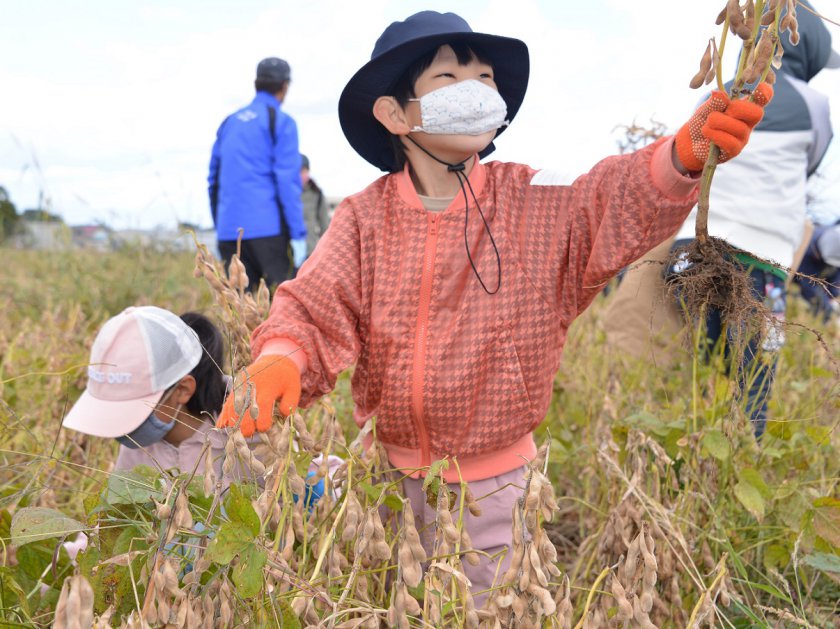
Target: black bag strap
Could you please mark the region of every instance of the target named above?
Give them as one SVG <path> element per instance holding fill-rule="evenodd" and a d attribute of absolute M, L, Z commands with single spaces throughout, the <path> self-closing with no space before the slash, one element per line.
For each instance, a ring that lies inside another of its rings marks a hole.
<path fill-rule="evenodd" d="M 276 145 L 277 140 L 276 135 L 276 127 L 277 109 L 267 104 L 267 108 L 269 123 L 269 130 L 273 149 Z M 281 226 L 281 233 L 288 233 L 289 229 L 284 215 L 282 202 L 280 201 L 279 196 L 275 196 L 276 203 L 277 203 Z M 272 152 L 272 162 L 274 157 Z"/>
<path fill-rule="evenodd" d="M 276 132 L 275 134 L 277 112 L 276 108 L 269 105 L 267 105 L 269 124 L 270 138 L 271 136 L 272 146 L 276 146 Z"/>

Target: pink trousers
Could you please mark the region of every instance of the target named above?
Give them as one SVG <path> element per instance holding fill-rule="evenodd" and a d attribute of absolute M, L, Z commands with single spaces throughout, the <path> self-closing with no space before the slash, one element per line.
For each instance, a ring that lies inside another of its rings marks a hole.
<path fill-rule="evenodd" d="M 472 585 L 471 590 L 477 607 L 481 608 L 491 592 L 492 587 L 499 584 L 510 563 L 509 550 L 512 539 L 513 506 L 523 493 L 527 468 L 523 467 L 494 477 L 467 483 L 481 510 L 481 516 L 474 516 L 464 507 L 464 525 L 471 538 L 473 548 L 489 555 L 480 554 L 480 565 L 474 566 L 464 561 L 464 570 Z M 423 479 L 404 478 L 403 483 L 404 494 L 410 500 L 415 516 L 415 524 L 428 556 L 432 558 L 435 534 L 435 510 L 427 503 L 425 494 L 422 489 Z M 457 522 L 457 508 L 460 504 L 461 490 L 460 484 L 449 484 L 449 488 L 458 497 L 452 505 L 453 519 Z"/>

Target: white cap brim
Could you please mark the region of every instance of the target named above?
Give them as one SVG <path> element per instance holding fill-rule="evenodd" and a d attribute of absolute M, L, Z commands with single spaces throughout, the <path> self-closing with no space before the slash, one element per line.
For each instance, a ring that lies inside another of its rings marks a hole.
<path fill-rule="evenodd" d="M 840 53 L 832 49 L 830 53 L 829 57 L 824 67 L 830 69 L 835 69 L 840 68 Z"/>
<path fill-rule="evenodd" d="M 130 433 L 141 425 L 150 414 L 163 396 L 165 391 L 160 391 L 138 399 L 113 401 L 96 398 L 86 390 L 65 417 L 62 423 L 64 427 L 93 436 L 107 438 L 116 438 Z"/>

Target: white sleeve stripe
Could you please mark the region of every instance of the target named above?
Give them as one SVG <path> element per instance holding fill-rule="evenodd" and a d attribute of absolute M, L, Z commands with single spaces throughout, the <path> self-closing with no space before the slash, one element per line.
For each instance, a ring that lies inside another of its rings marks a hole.
<path fill-rule="evenodd" d="M 574 180 L 567 174 L 560 171 L 552 170 L 541 170 L 536 172 L 529 183 L 533 186 L 559 186 L 570 185 Z"/>

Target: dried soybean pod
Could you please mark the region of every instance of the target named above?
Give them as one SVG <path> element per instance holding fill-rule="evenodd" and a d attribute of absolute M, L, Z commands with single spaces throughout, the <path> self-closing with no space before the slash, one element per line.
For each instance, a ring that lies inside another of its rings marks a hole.
<path fill-rule="evenodd" d="M 753 0 L 746 0 L 746 14 L 745 25 L 749 30 L 751 34 L 755 23 L 755 6 Z"/>
<path fill-rule="evenodd" d="M 611 580 L 611 591 L 618 605 L 618 614 L 621 619 L 627 621 L 631 620 L 633 616 L 633 610 L 632 605 L 627 598 L 626 592 L 617 577 L 614 574 Z"/>
<path fill-rule="evenodd" d="M 404 600 L 406 608 L 406 613 L 412 616 L 418 616 L 422 611 L 417 600 L 408 592 L 404 584 L 400 584 L 399 586 L 404 592 Z"/>
<path fill-rule="evenodd" d="M 524 544 L 518 543 L 513 546 L 513 550 L 509 567 L 504 576 L 502 582 L 505 584 L 510 584 L 514 582 L 521 567 L 524 556 L 525 550 Z"/>
<path fill-rule="evenodd" d="M 701 59 L 700 68 L 691 80 L 689 85 L 691 89 L 696 89 L 703 85 L 705 79 L 712 67 L 712 55 L 711 42 L 709 42 Z"/>
<path fill-rule="evenodd" d="M 729 0 L 727 6 L 727 12 L 730 22 L 730 29 L 732 33 L 744 40 L 749 40 L 752 36 L 752 31 L 747 27 L 743 13 L 738 0 Z"/>
<path fill-rule="evenodd" d="M 786 13 L 786 14 L 782 16 L 779 26 L 779 31 L 781 32 L 787 30 L 789 31 L 792 30 L 792 24 L 795 19 L 790 13 Z"/>
<path fill-rule="evenodd" d="M 743 71 L 743 79 L 745 83 L 750 84 L 755 83 L 761 75 L 762 71 L 762 60 L 760 56 L 759 46 L 757 44 L 753 49 L 748 59 L 746 66 Z M 765 36 L 763 33 L 759 44 L 760 46 L 761 41 L 765 41 Z M 765 29 L 764 34 L 768 33 Z"/>
<path fill-rule="evenodd" d="M 66 628 L 71 629 L 77 627 L 82 628 L 79 621 L 81 613 L 81 594 L 78 586 L 75 581 L 76 577 L 69 578 L 69 589 L 66 601 L 65 615 L 66 621 Z"/>
<path fill-rule="evenodd" d="M 511 606 L 513 601 L 513 595 L 510 593 L 505 593 L 507 594 L 497 596 L 495 600 L 495 605 L 500 609 L 504 609 Z"/>
<path fill-rule="evenodd" d="M 644 583 L 646 587 L 653 587 L 656 582 L 656 575 L 658 564 L 655 556 L 653 552 L 652 538 L 648 541 L 649 535 L 643 530 L 640 536 L 640 552 L 642 556 L 644 565 Z"/>
<path fill-rule="evenodd" d="M 637 567 L 637 562 L 640 551 L 640 539 L 637 535 L 630 544 L 628 548 L 627 555 L 625 559 L 624 572 L 625 581 L 628 585 L 631 585 L 635 575 Z"/>
<path fill-rule="evenodd" d="M 779 69 L 782 65 L 783 49 L 781 46 L 777 46 L 771 62 L 771 66 L 775 69 Z"/>
<path fill-rule="evenodd" d="M 77 575 L 80 592 L 81 611 L 79 620 L 82 627 L 89 627 L 93 625 L 94 611 L 94 592 L 89 582 L 81 575 Z"/>
<path fill-rule="evenodd" d="M 790 35 L 790 41 L 792 45 L 797 46 L 800 40 L 800 36 L 798 30 L 798 22 L 794 17 L 791 21 L 791 26 L 789 27 Z"/>
<path fill-rule="evenodd" d="M 160 503 L 153 499 L 153 501 L 156 507 L 155 510 L 155 515 L 158 519 L 163 520 L 168 519 L 171 513 L 171 508 L 166 502 Z"/>
<path fill-rule="evenodd" d="M 761 36 L 755 52 L 755 65 L 758 73 L 757 80 L 763 74 L 770 64 L 772 60 L 776 41 L 774 36 L 769 30 L 765 30 Z"/>
<path fill-rule="evenodd" d="M 520 591 L 527 590 L 530 583 L 531 564 L 530 563 L 530 554 L 527 549 L 526 549 L 523 555 L 522 562 L 522 568 L 518 583 Z"/>
<path fill-rule="evenodd" d="M 469 511 L 472 515 L 476 517 L 480 516 L 482 512 L 480 507 L 473 493 L 468 484 L 465 489 L 464 496 L 465 502 Z"/>
<path fill-rule="evenodd" d="M 549 616 L 556 611 L 556 604 L 548 590 L 532 582 L 529 587 L 528 592 L 538 599 L 543 609 L 543 613 Z"/>
<path fill-rule="evenodd" d="M 405 542 L 400 548 L 398 552 L 398 559 L 403 579 L 410 587 L 417 587 L 422 577 L 422 572 L 420 564 L 414 557 L 410 547 Z"/>
<path fill-rule="evenodd" d="M 646 614 L 650 612 L 653 606 L 653 598 L 650 590 L 644 590 L 639 598 L 639 603 L 641 608 Z"/>
<path fill-rule="evenodd" d="M 723 24 L 726 18 L 727 12 L 727 7 L 724 7 L 718 15 L 715 22 L 716 25 L 720 25 Z"/>

